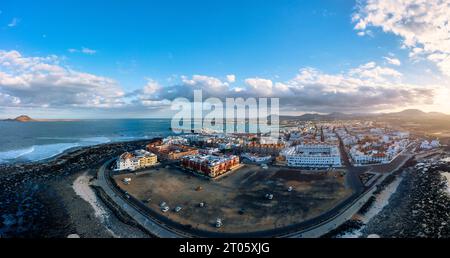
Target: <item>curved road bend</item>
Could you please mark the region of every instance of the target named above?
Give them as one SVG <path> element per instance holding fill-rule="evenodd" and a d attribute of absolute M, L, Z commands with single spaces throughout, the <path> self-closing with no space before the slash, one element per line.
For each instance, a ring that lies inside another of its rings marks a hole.
<path fill-rule="evenodd" d="M 364 191 L 358 176 L 360 168 L 350 167 L 351 171 L 348 176 L 349 186 L 355 190 L 354 194 L 337 206 L 325 213 L 315 218 L 281 229 L 269 230 L 265 232 L 253 232 L 246 234 L 232 234 L 213 232 L 197 232 L 204 236 L 217 237 L 298 237 L 307 237 L 305 238 L 319 237 L 325 234 L 341 225 L 351 218 L 370 198 L 378 183 L 382 181 L 389 174 L 385 174 L 374 182 L 369 189 Z M 98 170 L 97 185 L 103 188 L 110 198 L 142 226 L 157 237 L 169 238 L 182 237 L 192 237 L 196 236 L 172 227 L 160 220 L 154 217 L 127 198 L 124 195 L 111 181 L 106 174 L 106 167 L 115 159 L 112 159 L 107 162 Z"/>
<path fill-rule="evenodd" d="M 115 186 L 112 186 L 105 174 L 106 167 L 115 159 L 111 159 L 104 164 L 98 171 L 96 185 L 102 188 L 105 192 L 116 204 L 139 224 L 153 234 L 158 237 L 165 238 L 170 238 L 187 237 L 190 235 L 183 234 L 172 229 L 166 228 L 163 224 L 158 222 L 152 218 L 151 220 L 148 215 L 143 212 L 137 207 L 133 205 L 124 197 L 122 193 L 115 188 Z"/>
<path fill-rule="evenodd" d="M 272 236 L 283 237 L 319 237 L 324 234 L 342 224 L 354 214 L 366 202 L 361 196 L 355 200 L 348 200 L 326 213 L 314 219 L 300 223 L 302 226 L 294 226 L 289 230 L 276 230 L 278 234 L 265 234 L 261 232 L 250 233 L 249 236 L 262 237 Z M 114 186 L 107 177 L 106 172 L 106 168 L 114 159 L 105 163 L 98 171 L 96 185 L 102 188 L 111 199 L 139 224 L 157 237 L 169 238 L 184 237 L 191 237 L 195 236 L 168 226 L 145 212 L 125 197 L 123 193 Z M 218 237 L 218 235 L 211 232 L 211 237 Z M 228 234 L 219 234 L 223 236 L 228 236 Z M 243 234 L 239 237 L 245 237 Z M 369 193 L 367 198 L 371 196 Z M 235 235 L 231 234 L 230 237 Z"/>

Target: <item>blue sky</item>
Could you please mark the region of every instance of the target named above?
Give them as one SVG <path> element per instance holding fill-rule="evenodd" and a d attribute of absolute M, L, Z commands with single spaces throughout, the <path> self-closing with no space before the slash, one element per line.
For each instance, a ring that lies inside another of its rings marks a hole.
<path fill-rule="evenodd" d="M 95 1 L 91 0 L 39 1 L 3 0 L 0 4 L 0 49 L 6 52 L 17 51 L 23 57 L 47 57 L 53 55 L 58 57 L 57 66 L 114 80 L 124 95 L 137 94 L 150 80 L 157 83 L 162 88 L 183 84 L 182 75 L 192 79 L 195 74 L 226 81 L 226 75 L 235 75 L 236 81 L 227 88 L 246 88 L 248 78 L 258 78 L 272 81 L 273 88 L 277 82 L 286 84 L 297 76 L 301 69 L 313 68 L 323 75 L 339 76 L 370 62 L 381 68 L 394 69 L 403 74 L 401 83 L 408 84 L 419 81 L 423 84 L 433 83 L 432 77 L 440 78 L 442 73 L 430 60 L 420 61 L 410 59 L 414 46 L 403 46 L 408 34 L 389 32 L 382 25 L 372 22 L 372 28 L 363 30 L 354 29 L 357 22 L 351 19 L 358 10 L 356 1 L 331 0 L 327 1 L 249 1 L 218 0 L 204 1 Z M 20 92 L 7 85 L 3 85 L 3 97 L 22 99 L 21 105 L 4 105 L 4 110 L 19 112 L 34 105 L 70 114 L 75 109 L 74 105 L 67 106 L 30 100 L 25 104 Z M 334 111 L 339 107 L 317 108 L 312 107 L 291 108 L 299 112 L 317 111 L 321 112 Z M 417 71 L 426 71 L 432 74 L 428 79 L 417 75 Z M 401 61 L 401 66 L 388 63 L 386 57 Z M 121 109 L 124 115 L 131 110 L 130 106 Z M 342 111 L 351 111 L 355 109 L 345 107 Z M 8 70 L 9 74 L 15 75 L 17 71 Z M 357 34 L 365 30 L 364 37 Z M 387 109 L 376 104 L 378 109 Z M 84 110 L 85 115 L 92 111 Z"/>

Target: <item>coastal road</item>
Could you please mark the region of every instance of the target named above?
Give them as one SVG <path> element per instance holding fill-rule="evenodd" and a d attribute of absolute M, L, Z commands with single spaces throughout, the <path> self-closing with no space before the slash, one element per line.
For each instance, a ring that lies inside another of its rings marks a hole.
<path fill-rule="evenodd" d="M 164 238 L 168 238 L 189 237 L 189 235 L 183 234 L 180 232 L 176 232 L 172 229 L 167 228 L 161 223 L 153 219 L 150 219 L 147 214 L 146 214 L 124 197 L 122 193 L 115 188 L 110 182 L 106 174 L 106 169 L 110 163 L 116 159 L 110 160 L 100 167 L 97 174 L 97 179 L 95 184 L 103 189 L 106 194 L 125 212 L 132 218 L 141 226 L 150 232 L 154 235 L 158 237 Z"/>
<path fill-rule="evenodd" d="M 98 171 L 96 185 L 102 188 L 105 192 L 118 206 L 138 223 L 148 231 L 158 237 L 168 238 L 185 237 L 193 237 L 193 236 L 169 226 L 157 219 L 151 216 L 146 212 L 142 210 L 126 197 L 123 192 L 119 191 L 115 185 L 111 182 L 107 169 L 108 165 L 114 160 L 110 160 L 103 165 Z M 367 193 L 360 196 L 351 202 L 344 205 L 342 207 L 330 210 L 326 215 L 324 219 L 317 218 L 307 222 L 296 230 L 294 228 L 288 231 L 278 233 L 271 236 L 281 237 L 319 237 L 342 224 L 353 216 L 367 200 L 371 195 L 371 193 Z M 263 233 L 261 233 L 258 237 L 270 236 Z M 211 237 L 218 237 L 218 235 L 211 234 Z"/>
<path fill-rule="evenodd" d="M 318 217 L 295 225 L 286 230 L 280 229 L 270 233 L 260 232 L 249 233 L 248 237 L 271 237 L 308 238 L 313 238 L 320 237 L 325 234 L 338 227 L 350 219 L 355 215 L 369 199 L 376 189 L 376 186 L 391 173 L 386 173 L 376 180 L 368 190 L 364 191 L 361 183 L 358 177 L 361 168 L 353 167 L 349 167 L 352 171 L 348 178 L 351 186 L 361 187 L 360 192 L 355 193 L 348 199 L 341 204 Z M 112 182 L 107 169 L 108 165 L 114 160 L 110 160 L 103 165 L 98 171 L 98 173 L 96 185 L 102 188 L 105 192 L 117 205 L 140 225 L 153 234 L 158 237 L 168 238 L 185 237 L 196 237 L 200 236 L 207 237 L 247 237 L 244 235 L 240 235 L 210 232 L 199 232 L 191 234 L 169 225 L 161 220 L 152 216 L 138 205 L 132 197 L 119 190 L 117 186 Z M 401 162 L 394 167 L 397 168 L 406 161 L 403 157 L 398 157 Z"/>
<path fill-rule="evenodd" d="M 287 237 L 296 238 L 315 238 L 320 237 L 341 225 L 352 218 L 354 214 L 355 214 L 360 210 L 373 194 L 376 190 L 378 184 L 384 181 L 384 179 L 397 170 L 404 166 L 407 161 L 415 155 L 407 152 L 403 154 L 396 157 L 389 165 L 391 165 L 384 169 L 389 169 L 389 173 L 385 173 L 380 177 L 375 179 L 375 182 L 371 185 L 369 189 L 364 192 L 349 205 L 344 208 L 338 213 L 334 216 L 330 218 L 326 221 L 318 224 L 306 230 L 297 232 L 292 234 L 286 235 Z M 361 172 L 367 169 L 363 167 L 348 167 L 350 173 L 348 179 L 351 180 L 355 180 L 355 177 Z M 359 183 L 355 182 L 351 183 L 355 186 L 359 187 L 360 182 L 358 179 Z"/>
<path fill-rule="evenodd" d="M 369 199 L 372 195 L 376 188 L 372 187 L 371 189 L 360 196 L 348 206 L 340 212 L 328 220 L 322 223 L 320 223 L 306 230 L 293 233 L 285 235 L 284 237 L 293 238 L 318 238 L 326 234 L 335 229 L 349 220 L 356 214 Z"/>

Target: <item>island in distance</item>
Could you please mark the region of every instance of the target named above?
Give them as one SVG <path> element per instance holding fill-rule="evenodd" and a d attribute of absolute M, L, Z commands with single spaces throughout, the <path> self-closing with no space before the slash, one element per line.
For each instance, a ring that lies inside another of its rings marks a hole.
<path fill-rule="evenodd" d="M 2 120 L 0 120 L 0 121 L 17 122 L 49 122 L 68 121 L 78 121 L 75 119 L 34 119 L 27 115 L 21 115 L 15 118 L 10 118 Z"/>
<path fill-rule="evenodd" d="M 4 119 L 3 121 L 20 122 L 26 122 L 37 121 L 35 120 L 30 117 L 26 115 L 21 115 L 13 119 Z"/>

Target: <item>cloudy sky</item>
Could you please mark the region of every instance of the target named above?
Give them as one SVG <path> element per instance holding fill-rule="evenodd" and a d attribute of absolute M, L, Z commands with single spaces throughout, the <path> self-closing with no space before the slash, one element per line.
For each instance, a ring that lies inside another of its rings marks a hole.
<path fill-rule="evenodd" d="M 203 97 L 279 97 L 282 114 L 301 114 L 307 112 L 384 112 L 413 108 L 450 113 L 450 0 L 437 0 L 287 1 L 230 0 L 224 1 L 106 1 L 82 0 L 48 1 L 2 0 L 0 4 L 0 117 L 11 117 L 22 114 L 43 118 L 81 118 L 170 117 L 170 101 L 177 97 L 191 97 L 193 89 L 203 89 Z"/>

